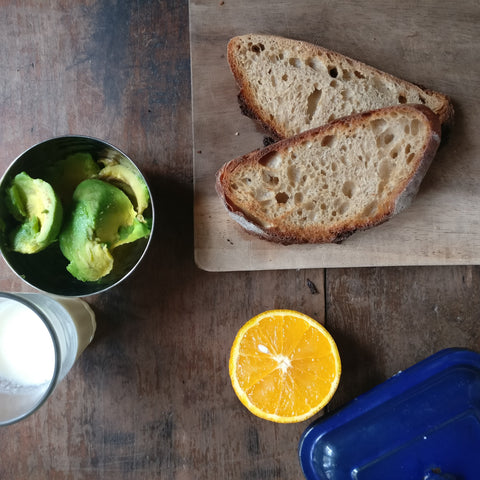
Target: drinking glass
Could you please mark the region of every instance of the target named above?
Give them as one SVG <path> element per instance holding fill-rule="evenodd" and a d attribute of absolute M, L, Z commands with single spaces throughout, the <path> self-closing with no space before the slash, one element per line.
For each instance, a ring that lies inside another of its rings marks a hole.
<path fill-rule="evenodd" d="M 39 293 L 12 293 L 0 292 L 0 425 L 6 425 L 19 421 L 36 411 L 46 400 L 69 371 L 78 357 L 93 338 L 96 327 L 94 312 L 85 301 L 79 298 L 55 297 Z"/>

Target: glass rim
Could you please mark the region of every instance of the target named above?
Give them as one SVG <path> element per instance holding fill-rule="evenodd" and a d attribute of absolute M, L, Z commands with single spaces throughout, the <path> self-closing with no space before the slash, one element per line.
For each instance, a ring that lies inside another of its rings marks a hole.
<path fill-rule="evenodd" d="M 14 424 L 36 412 L 46 401 L 53 391 L 57 383 L 60 371 L 60 355 L 61 357 L 60 344 L 57 335 L 51 322 L 41 309 L 37 307 L 34 303 L 27 299 L 16 295 L 16 293 L 0 292 L 0 298 L 5 298 L 12 301 L 17 302 L 22 304 L 34 312 L 44 324 L 52 340 L 54 351 L 55 361 L 53 373 L 48 385 L 48 386 L 38 401 L 24 413 L 8 420 L 0 420 L 0 427 Z M 18 292 L 21 294 L 29 292 Z"/>

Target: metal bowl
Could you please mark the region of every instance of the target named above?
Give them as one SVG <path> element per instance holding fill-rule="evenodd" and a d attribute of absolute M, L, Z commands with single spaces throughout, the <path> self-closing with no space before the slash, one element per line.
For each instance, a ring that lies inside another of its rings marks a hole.
<path fill-rule="evenodd" d="M 148 238 L 141 239 L 134 242 L 116 247 L 112 253 L 114 260 L 112 271 L 106 276 L 95 282 L 82 282 L 71 275 L 66 269 L 69 262 L 62 254 L 57 241 L 39 253 L 30 254 L 23 254 L 12 251 L 8 246 L 8 242 L 4 231 L 0 228 L 0 251 L 6 262 L 15 273 L 29 285 L 41 291 L 55 295 L 75 297 L 80 297 L 96 294 L 114 287 L 134 271 L 144 256 L 152 238 L 154 222 L 154 209 L 150 190 L 150 205 L 144 216 L 152 218 L 152 230 Z M 126 154 L 107 142 L 95 138 L 84 136 L 73 135 L 52 138 L 37 144 L 27 150 L 15 159 L 6 171 L 0 181 L 0 203 L 4 202 L 4 190 L 18 173 L 25 171 L 33 178 L 42 178 L 42 173 L 48 167 L 74 153 L 90 153 L 94 159 L 103 158 L 114 159 L 132 166 L 141 176 L 145 180 L 138 168 Z"/>

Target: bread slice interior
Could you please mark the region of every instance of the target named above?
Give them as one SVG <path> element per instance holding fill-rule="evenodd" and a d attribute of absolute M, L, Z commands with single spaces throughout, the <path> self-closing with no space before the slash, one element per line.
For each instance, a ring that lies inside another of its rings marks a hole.
<path fill-rule="evenodd" d="M 216 188 L 232 217 L 248 231 L 266 239 L 286 244 L 336 242 L 345 238 L 357 230 L 368 228 L 383 222 L 406 207 L 416 193 L 440 142 L 440 125 L 437 117 L 429 108 L 419 105 L 394 106 L 347 117 L 257 150 L 227 163 L 217 172 Z"/>
<path fill-rule="evenodd" d="M 425 89 L 335 52 L 306 42 L 270 35 L 249 34 L 231 38 L 227 48 L 227 57 L 232 72 L 240 88 L 239 98 L 244 113 L 260 122 L 270 135 L 277 139 L 286 138 L 345 116 L 389 106 L 408 104 L 424 104 L 438 115 L 442 124 L 448 123 L 453 115 L 453 109 L 448 96 L 431 90 Z"/>

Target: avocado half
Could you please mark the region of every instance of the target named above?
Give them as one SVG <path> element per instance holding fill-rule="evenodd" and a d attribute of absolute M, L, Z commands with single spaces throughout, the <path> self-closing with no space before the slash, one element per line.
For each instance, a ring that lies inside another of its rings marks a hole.
<path fill-rule="evenodd" d="M 82 281 L 96 281 L 109 274 L 113 267 L 113 257 L 111 251 L 116 247 L 122 244 L 131 242 L 149 235 L 150 231 L 147 225 L 139 221 L 131 201 L 123 191 L 110 183 L 97 179 L 88 179 L 81 182 L 74 191 L 72 201 L 72 209 L 65 222 L 59 237 L 60 248 L 63 254 L 70 262 L 67 269 L 74 277 Z"/>
<path fill-rule="evenodd" d="M 104 160 L 105 165 L 98 174 L 98 178 L 113 184 L 123 190 L 129 197 L 132 201 L 139 217 L 139 220 L 142 221 L 142 215 L 149 205 L 149 195 L 148 188 L 146 184 L 139 174 L 132 169 L 125 165 Z"/>
<path fill-rule="evenodd" d="M 76 187 L 84 180 L 90 178 L 94 178 L 101 169 L 90 153 L 79 152 L 70 155 L 58 161 L 47 169 L 45 180 L 49 182 L 65 207 L 69 206 L 71 202 L 73 193 Z"/>
<path fill-rule="evenodd" d="M 31 254 L 41 251 L 57 240 L 62 224 L 63 210 L 61 202 L 50 184 L 40 179 L 33 179 L 24 171 L 15 176 L 11 184 L 6 191 L 6 207 L 17 223 L 9 235 L 10 246 L 13 250 L 20 253 Z"/>

